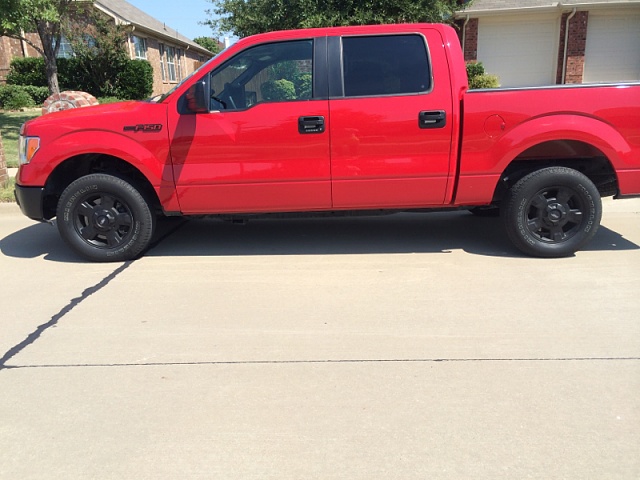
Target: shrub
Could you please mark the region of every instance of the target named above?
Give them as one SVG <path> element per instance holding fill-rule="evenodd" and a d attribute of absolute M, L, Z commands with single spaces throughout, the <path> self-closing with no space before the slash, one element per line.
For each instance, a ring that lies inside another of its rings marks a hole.
<path fill-rule="evenodd" d="M 116 96 L 121 99 L 143 99 L 151 96 L 153 89 L 153 70 L 149 62 L 142 60 L 125 60 L 108 65 L 101 64 L 90 57 L 57 58 L 58 74 L 58 79 L 61 91 L 66 90 L 84 91 L 96 97 L 109 97 Z M 42 87 L 47 88 L 47 82 L 44 59 L 40 58 L 17 58 L 12 61 L 9 73 L 7 77 L 7 84 L 17 86 Z M 29 90 L 28 92 L 37 104 L 43 103 L 48 96 L 48 90 L 43 99 L 43 90 Z"/>
<path fill-rule="evenodd" d="M 297 99 L 310 99 L 312 95 L 312 75 L 307 73 L 299 74 L 294 77 L 294 82 L 297 95 Z"/>
<path fill-rule="evenodd" d="M 485 69 L 482 63 L 480 62 L 475 62 L 471 63 L 467 63 L 466 66 L 467 75 L 469 79 L 470 79 L 477 76 L 484 75 L 485 73 Z"/>
<path fill-rule="evenodd" d="M 264 83 L 261 88 L 262 95 L 265 100 L 276 101 L 291 100 L 296 98 L 296 91 L 293 82 L 285 79 L 278 80 L 272 80 Z"/>
<path fill-rule="evenodd" d="M 44 58 L 39 57 L 31 57 L 27 58 L 16 58 L 11 61 L 10 66 L 10 70 L 6 78 L 7 84 L 14 85 L 29 85 L 43 87 L 47 87 L 47 81 Z"/>
<path fill-rule="evenodd" d="M 100 105 L 107 104 L 120 102 L 123 100 L 122 99 L 115 97 L 98 97 L 97 99 Z"/>
<path fill-rule="evenodd" d="M 488 74 L 482 74 L 469 79 L 469 88 L 472 89 L 493 88 L 497 88 L 500 86 L 498 77 L 496 75 Z"/>
<path fill-rule="evenodd" d="M 27 85 L 22 87 L 31 97 L 34 101 L 36 105 L 42 105 L 49 96 L 49 92 L 48 87 L 33 86 Z"/>
<path fill-rule="evenodd" d="M 13 85 L 0 85 L 0 108 L 8 110 L 18 110 L 24 108 L 34 107 L 36 105 L 34 100 L 31 96 L 25 89 L 23 86 Z"/>
<path fill-rule="evenodd" d="M 495 75 L 485 73 L 485 68 L 481 62 L 467 63 L 466 68 L 468 79 L 470 89 L 489 88 L 495 88 L 499 87 L 499 78 Z"/>
<path fill-rule="evenodd" d="M 150 63 L 145 60 L 128 60 L 124 65 L 123 69 L 117 73 L 115 93 L 118 98 L 129 100 L 140 100 L 151 96 L 153 89 L 153 69 Z"/>

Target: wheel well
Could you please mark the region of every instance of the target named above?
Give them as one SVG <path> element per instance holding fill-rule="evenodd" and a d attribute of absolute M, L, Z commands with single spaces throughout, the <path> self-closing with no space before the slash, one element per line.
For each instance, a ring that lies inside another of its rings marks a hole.
<path fill-rule="evenodd" d="M 579 171 L 589 178 L 597 188 L 602 197 L 614 195 L 618 192 L 618 183 L 614 168 L 607 157 L 598 149 L 586 143 L 572 140 L 557 140 L 542 143 L 527 149 L 515 158 L 504 171 L 494 193 L 493 202 L 499 203 L 508 189 L 519 180 L 528 174 L 539 169 L 554 166 L 562 166 Z"/>
<path fill-rule="evenodd" d="M 141 193 L 151 204 L 152 210 L 161 211 L 160 203 L 154 188 L 148 180 L 137 168 L 125 161 L 116 157 L 100 154 L 85 154 L 70 158 L 59 165 L 49 177 L 45 186 L 43 209 L 45 218 L 53 218 L 56 214 L 56 210 L 59 198 L 62 193 L 70 183 L 83 176 L 94 173 L 103 173 L 115 175 L 127 181 L 137 188 Z"/>

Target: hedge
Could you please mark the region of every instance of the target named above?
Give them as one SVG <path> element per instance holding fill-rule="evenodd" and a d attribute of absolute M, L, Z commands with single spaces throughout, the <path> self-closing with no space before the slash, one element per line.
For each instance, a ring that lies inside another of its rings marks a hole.
<path fill-rule="evenodd" d="M 18 110 L 24 108 L 34 107 L 42 104 L 49 95 L 48 87 L 39 87 L 15 85 L 0 85 L 0 108 L 8 110 Z"/>
<path fill-rule="evenodd" d="M 495 88 L 499 87 L 499 78 L 495 75 L 485 73 L 485 68 L 481 62 L 466 63 L 466 68 L 469 86 L 470 89 L 491 88 Z"/>
<path fill-rule="evenodd" d="M 152 94 L 153 86 L 153 70 L 149 62 L 142 60 L 126 60 L 121 70 L 110 72 L 113 78 L 110 84 L 115 86 L 115 92 L 118 97 L 124 100 L 137 100 L 147 98 Z M 113 95 L 112 91 L 106 91 L 78 72 L 84 72 L 88 70 L 81 67 L 79 58 L 58 58 L 57 62 L 58 68 L 58 79 L 61 90 L 71 90 L 84 91 L 97 97 Z M 16 58 L 11 62 L 10 71 L 7 77 L 7 84 L 16 85 L 46 87 L 47 83 L 44 58 Z"/>

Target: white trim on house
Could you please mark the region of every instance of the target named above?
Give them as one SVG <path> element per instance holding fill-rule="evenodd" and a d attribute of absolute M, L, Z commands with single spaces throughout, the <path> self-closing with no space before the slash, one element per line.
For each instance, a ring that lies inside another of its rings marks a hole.
<path fill-rule="evenodd" d="M 582 1 L 546 2 L 539 2 L 539 5 L 532 5 L 520 6 L 522 2 L 514 1 L 514 6 L 499 8 L 490 8 L 491 2 L 482 2 L 482 0 L 476 0 L 469 9 L 458 10 L 455 14 L 455 19 L 463 19 L 468 16 L 472 18 L 480 18 L 484 16 L 534 14 L 555 12 L 560 11 L 564 13 L 570 12 L 575 8 L 579 11 L 617 8 L 638 7 L 640 0 L 624 0 L 602 1 L 586 2 Z M 481 8 L 476 8 L 479 4 Z"/>

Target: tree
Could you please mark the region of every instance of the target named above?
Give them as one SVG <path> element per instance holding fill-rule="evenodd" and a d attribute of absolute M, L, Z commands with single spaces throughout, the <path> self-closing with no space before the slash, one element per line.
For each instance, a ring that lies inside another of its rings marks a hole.
<path fill-rule="evenodd" d="M 209 37 L 198 37 L 193 39 L 194 42 L 204 48 L 215 54 L 220 53 L 221 49 L 219 42 L 213 38 Z"/>
<path fill-rule="evenodd" d="M 63 33 L 68 40 L 73 51 L 76 69 L 75 76 L 79 78 L 89 92 L 97 96 L 117 96 L 118 92 L 117 78 L 119 73 L 125 69 L 129 59 L 126 49 L 126 44 L 129 30 L 127 26 L 115 23 L 112 19 L 96 9 L 92 9 L 84 15 L 77 15 L 63 24 Z"/>
<path fill-rule="evenodd" d="M 203 23 L 211 26 L 216 32 L 233 34 L 240 37 L 276 30 L 332 26 L 358 25 L 415 22 L 452 22 L 454 12 L 460 8 L 460 0 L 208 0 L 214 7 L 206 12 L 210 18 Z"/>
<path fill-rule="evenodd" d="M 0 35 L 18 39 L 25 41 L 43 56 L 45 63 L 48 87 L 51 94 L 59 92 L 57 65 L 56 58 L 60 48 L 62 33 L 62 24 L 68 17 L 74 0 L 0 0 Z M 37 32 L 40 39 L 40 44 L 33 42 L 25 33 Z"/>

